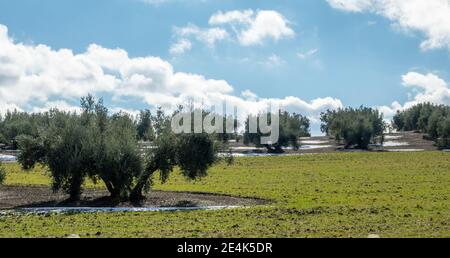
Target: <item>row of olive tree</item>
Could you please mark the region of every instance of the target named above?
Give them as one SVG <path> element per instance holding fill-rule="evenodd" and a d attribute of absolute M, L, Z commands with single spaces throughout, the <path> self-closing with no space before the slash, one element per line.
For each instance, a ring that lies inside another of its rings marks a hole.
<path fill-rule="evenodd" d="M 252 117 L 251 115 L 247 120 L 245 124 L 244 143 L 248 145 L 249 144 L 253 144 L 267 148 L 268 151 L 272 153 L 283 153 L 283 147 L 292 147 L 296 150 L 298 150 L 300 146 L 299 139 L 301 137 L 310 137 L 310 120 L 306 117 L 299 114 L 294 113 L 292 114 L 286 111 L 282 112 L 280 111 L 278 115 L 279 123 L 279 137 L 277 142 L 272 144 L 261 144 L 261 137 L 267 136 L 269 134 L 261 132 L 259 127 L 256 133 L 252 133 L 250 129 L 250 120 L 252 119 L 257 122 L 256 125 L 262 125 L 260 119 L 261 115 Z M 271 113 L 263 113 L 262 115 L 267 117 L 267 122 L 272 124 L 271 117 Z"/>
<path fill-rule="evenodd" d="M 419 131 L 423 133 L 428 134 L 431 139 L 435 141 L 440 148 L 450 148 L 450 106 L 440 105 L 436 105 L 429 103 L 421 103 L 423 104 L 418 104 L 406 110 L 397 112 L 393 119 L 393 125 L 395 129 L 402 131 Z"/>
<path fill-rule="evenodd" d="M 361 106 L 360 108 L 348 108 L 335 110 L 326 112 L 321 114 L 321 120 L 322 122 L 321 129 L 327 136 L 334 137 L 336 141 L 340 143 L 343 142 L 346 148 L 352 148 L 354 147 L 367 150 L 370 144 L 381 143 L 384 141 L 383 134 L 386 128 L 386 125 L 383 120 L 383 115 L 378 110 Z"/>
<path fill-rule="evenodd" d="M 37 113 L 28 113 L 15 110 L 13 111 L 8 111 L 3 118 L 0 115 L 0 144 L 4 144 L 13 149 L 17 148 L 17 138 L 21 135 L 38 136 L 38 129 L 41 129 L 48 125 L 50 117 L 52 116 L 51 112 Z M 138 116 L 133 119 L 137 139 L 144 141 L 153 141 L 155 138 L 154 126 L 157 116 L 152 116 L 151 111 L 149 110 L 142 110 Z"/>
<path fill-rule="evenodd" d="M 0 117 L 0 143 L 5 145 L 12 149 L 17 149 L 18 141 L 16 140 L 22 136 L 31 136 L 35 138 L 39 135 L 39 130 L 46 130 L 50 125 L 50 121 L 55 115 L 56 110 L 50 110 L 49 112 L 37 113 L 29 113 L 16 111 L 8 111 L 4 117 Z M 162 128 L 161 121 L 164 114 L 163 110 L 159 107 L 154 114 L 148 109 L 140 111 L 138 117 L 132 117 L 134 130 L 136 130 L 136 137 L 139 141 L 150 142 L 154 141 Z M 294 114 L 293 115 L 285 113 L 281 115 L 285 117 L 293 116 L 289 121 L 282 120 L 281 128 L 287 132 L 282 134 L 280 146 L 288 144 L 289 137 L 282 137 L 296 130 L 295 134 L 302 136 L 309 134 L 309 120 L 305 117 Z M 238 136 L 237 129 L 240 126 L 237 118 L 230 118 L 226 115 L 219 118 L 223 123 L 223 128 L 227 127 L 229 123 L 228 119 L 233 119 L 233 132 L 228 132 L 216 133 L 214 137 L 226 144 L 230 140 L 235 140 L 239 141 L 242 136 Z M 247 143 L 255 142 L 258 135 L 252 135 L 250 141 L 247 134 Z M 291 141 L 293 145 L 297 146 L 296 141 Z M 209 114 L 206 111 L 204 115 Z"/>
<path fill-rule="evenodd" d="M 128 115 L 120 112 L 111 116 L 101 100 L 96 101 L 91 95 L 81 100 L 82 114 L 67 113 L 56 110 L 49 112 L 48 124 L 44 130 L 39 130 L 37 136 L 31 135 L 21 135 L 18 140 L 20 150 L 19 161 L 25 169 L 32 169 L 37 163 L 47 166 L 51 173 L 54 191 L 62 190 L 69 194 L 72 201 L 79 200 L 82 193 L 82 186 L 86 179 L 90 178 L 95 182 L 102 181 L 110 193 L 112 198 L 123 201 L 138 201 L 144 197 L 145 192 L 149 191 L 155 174 L 159 172 L 161 180 L 165 182 L 175 166 L 179 166 L 182 174 L 190 179 L 196 179 L 207 175 L 208 168 L 217 160 L 217 149 L 214 139 L 205 134 L 189 134 L 175 135 L 169 127 L 171 117 L 159 110 L 153 121 L 153 127 L 155 131 L 153 141 L 154 147 L 148 150 L 144 156 L 139 150 L 137 133 L 133 119 Z"/>
<path fill-rule="evenodd" d="M 46 124 L 48 120 L 46 113 L 31 114 L 15 110 L 13 111 L 8 111 L 4 116 L 0 116 L 0 144 L 4 144 L 12 148 L 17 148 L 17 143 L 16 138 L 21 135 L 30 135 L 37 136 L 39 127 Z"/>

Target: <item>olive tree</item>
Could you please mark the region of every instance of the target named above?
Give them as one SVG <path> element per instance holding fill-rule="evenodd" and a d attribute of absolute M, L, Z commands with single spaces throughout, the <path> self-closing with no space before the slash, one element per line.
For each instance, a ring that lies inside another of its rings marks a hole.
<path fill-rule="evenodd" d="M 190 133 L 176 134 L 171 131 L 171 121 L 172 116 L 166 116 L 162 110 L 158 110 L 158 116 L 154 118 L 155 122 L 158 127 L 157 134 L 154 143 L 155 147 L 148 150 L 146 154 L 145 166 L 142 172 L 137 178 L 137 182 L 134 186 L 130 196 L 132 200 L 139 200 L 145 197 L 143 195 L 151 186 L 154 176 L 158 171 L 161 182 L 165 183 L 176 166 L 180 167 L 180 171 L 185 178 L 192 180 L 207 176 L 207 171 L 218 159 L 217 153 L 219 144 L 214 136 L 203 133 Z M 194 117 L 194 112 L 188 112 L 190 116 Z"/>
<path fill-rule="evenodd" d="M 439 148 L 450 148 L 450 116 L 448 116 L 439 122 L 438 131 L 439 138 L 438 139 L 437 143 Z"/>
<path fill-rule="evenodd" d="M 383 120 L 383 115 L 377 110 L 371 108 L 361 107 L 356 109 L 352 108 L 348 108 L 331 111 L 329 110 L 321 115 L 322 127 L 321 125 L 322 132 L 326 133 L 329 137 L 334 137 L 337 142 L 343 141 L 346 148 L 357 147 L 355 148 L 367 149 L 370 144 L 384 141 L 383 134 L 386 128 L 386 125 Z"/>
<path fill-rule="evenodd" d="M 279 125 L 279 137 L 277 142 L 272 144 L 261 144 L 261 138 L 268 135 L 263 133 L 258 129 L 257 133 L 250 132 L 250 118 L 257 122 L 257 124 L 261 126 L 260 116 L 256 117 L 251 115 L 246 121 L 246 129 L 244 135 L 244 143 L 248 145 L 249 144 L 253 144 L 267 148 L 268 151 L 272 153 L 283 153 L 283 147 L 288 147 L 290 146 L 297 150 L 300 146 L 299 141 L 299 137 L 305 137 L 310 136 L 309 129 L 310 131 L 310 122 L 308 118 L 296 113 L 292 114 L 286 111 L 278 113 Z M 268 122 L 272 124 L 271 117 L 271 113 L 265 113 L 261 115 L 268 117 Z"/>
<path fill-rule="evenodd" d="M 446 117 L 445 112 L 444 110 L 440 108 L 436 108 L 431 114 L 428 120 L 427 130 L 426 131 L 431 139 L 436 140 L 439 138 L 439 125 L 442 120 Z"/>
<path fill-rule="evenodd" d="M 16 138 L 21 135 L 37 135 L 37 132 L 35 124 L 35 117 L 27 113 L 15 110 L 11 112 L 9 110 L 6 114 L 1 124 L 0 129 L 0 134 L 2 135 L 0 141 L 5 144 L 13 148 L 17 148 L 17 142 Z"/>
<path fill-rule="evenodd" d="M 397 112 L 393 119 L 393 124 L 396 129 L 400 131 L 419 131 L 423 133 L 428 133 L 430 122 L 435 122 L 430 120 L 434 114 L 435 117 L 436 115 L 445 116 L 446 110 L 448 110 L 448 107 L 440 105 L 440 106 L 429 103 L 420 103 L 409 108 L 405 110 Z"/>
<path fill-rule="evenodd" d="M 126 114 L 114 114 L 108 121 L 104 131 L 97 133 L 97 140 L 92 147 L 92 166 L 93 178 L 97 177 L 101 179 L 114 199 L 123 200 L 128 200 L 135 179 L 142 173 L 143 165 L 143 161 L 141 155 L 137 146 L 136 133 L 132 119 Z"/>
<path fill-rule="evenodd" d="M 187 179 L 196 179 L 207 175 L 207 170 L 217 159 L 217 149 L 214 139 L 206 134 L 196 134 L 190 133 L 179 135 L 172 133 L 170 126 L 171 116 L 167 116 L 160 108 L 156 117 L 152 118 L 158 130 L 154 142 L 155 146 L 144 153 L 140 152 L 137 140 L 137 133 L 134 121 L 129 115 L 122 113 L 110 115 L 102 100 L 97 100 L 91 96 L 81 99 L 82 114 L 67 113 L 53 110 L 49 118 L 49 123 L 45 130 L 40 130 L 38 137 L 26 136 L 20 137 L 19 144 L 20 150 L 19 161 L 25 169 L 30 169 L 38 163 L 48 167 L 52 178 L 54 191 L 62 190 L 70 195 L 70 200 L 75 201 L 80 200 L 83 184 L 88 177 L 95 182 L 102 181 L 113 199 L 121 201 L 140 201 L 151 187 L 154 175 L 159 171 L 161 179 L 164 183 L 175 166 L 179 166 L 181 172 Z"/>
<path fill-rule="evenodd" d="M 137 129 L 138 139 L 144 141 L 150 141 L 154 140 L 154 130 L 152 124 L 152 116 L 151 111 L 147 109 L 147 110 L 140 111 L 139 117 L 136 128 Z"/>
<path fill-rule="evenodd" d="M 428 103 L 422 103 L 405 110 L 397 112 L 397 113 L 393 120 L 393 123 L 396 128 L 401 131 L 408 131 L 412 130 L 421 132 L 427 134 L 430 139 L 434 140 L 439 148 L 446 148 L 450 147 L 450 143 L 448 129 L 449 128 L 448 123 L 450 116 L 450 107 L 443 105 L 436 105 Z"/>
<path fill-rule="evenodd" d="M 82 191 L 82 187 L 88 171 L 88 166 L 86 165 L 89 161 L 85 153 L 88 146 L 89 134 L 78 115 L 56 111 L 53 112 L 50 126 L 42 131 L 38 137 L 26 136 L 19 137 L 19 147 L 21 152 L 18 158 L 24 169 L 30 169 L 38 163 L 46 165 L 51 173 L 53 190 L 62 190 L 69 194 L 72 201 L 75 201 L 79 199 Z"/>

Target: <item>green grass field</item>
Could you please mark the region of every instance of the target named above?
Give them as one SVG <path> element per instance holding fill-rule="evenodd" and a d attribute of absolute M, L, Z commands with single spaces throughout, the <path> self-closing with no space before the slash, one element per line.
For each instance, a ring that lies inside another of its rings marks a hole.
<path fill-rule="evenodd" d="M 206 192 L 248 197 L 257 197 L 273 200 L 272 205 L 241 209 L 212 211 L 169 212 L 57 215 L 0 215 L 0 237 L 63 237 L 70 234 L 78 234 L 82 237 L 301 237 L 366 237 L 370 234 L 377 234 L 383 237 L 450 237 L 450 154 L 439 152 L 415 153 L 344 153 L 280 157 L 240 158 L 230 167 L 220 164 L 214 167 L 207 178 L 196 182 L 188 182 L 175 172 L 166 185 L 157 184 L 154 188 L 161 190 Z M 17 164 L 4 164 L 8 172 L 6 185 L 49 185 L 49 180 L 40 169 L 30 172 L 23 172 Z"/>

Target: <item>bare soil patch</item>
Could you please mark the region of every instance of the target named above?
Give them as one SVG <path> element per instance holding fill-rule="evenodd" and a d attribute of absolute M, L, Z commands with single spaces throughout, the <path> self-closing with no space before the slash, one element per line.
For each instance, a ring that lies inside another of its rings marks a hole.
<path fill-rule="evenodd" d="M 43 207 L 93 207 L 97 208 L 102 207 L 190 207 L 217 206 L 246 206 L 263 205 L 268 203 L 268 201 L 254 198 L 244 198 L 222 195 L 202 193 L 178 192 L 153 191 L 146 196 L 146 200 L 139 203 L 121 202 L 117 202 L 108 197 L 109 193 L 107 191 L 90 189 L 86 189 L 83 194 L 81 201 L 75 203 L 66 201 L 68 196 L 62 193 L 54 193 L 49 187 L 21 186 L 0 186 L 0 209 L 36 208 Z"/>

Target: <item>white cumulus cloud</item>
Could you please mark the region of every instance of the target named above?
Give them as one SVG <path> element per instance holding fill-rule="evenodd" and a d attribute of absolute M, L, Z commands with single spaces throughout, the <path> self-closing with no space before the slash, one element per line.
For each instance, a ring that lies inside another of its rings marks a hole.
<path fill-rule="evenodd" d="M 184 53 L 192 48 L 192 42 L 186 39 L 180 39 L 179 41 L 172 45 L 169 52 L 173 55 L 179 55 Z"/>
<path fill-rule="evenodd" d="M 409 94 L 413 97 L 403 105 L 396 101 L 389 106 L 382 106 L 378 108 L 384 113 L 387 118 L 392 118 L 398 110 L 403 110 L 411 107 L 417 104 L 431 102 L 429 103 L 439 104 L 450 105 L 450 88 L 448 83 L 437 75 L 433 74 L 434 73 L 423 74 L 415 72 L 410 72 L 402 76 L 402 82 L 403 86 L 408 88 L 412 90 Z"/>
<path fill-rule="evenodd" d="M 268 40 L 278 41 L 282 39 L 291 38 L 295 36 L 295 31 L 291 28 L 290 23 L 281 13 L 273 10 L 262 10 L 254 11 L 250 9 L 248 10 L 236 10 L 225 12 L 219 11 L 211 16 L 208 22 L 209 26 L 206 28 L 201 28 L 194 24 L 189 24 L 183 27 L 175 27 L 174 31 L 174 35 L 179 41 L 172 46 L 169 51 L 173 54 L 184 51 L 177 51 L 180 47 L 181 42 L 193 39 L 205 44 L 209 47 L 214 47 L 216 43 L 228 39 L 242 46 L 246 46 L 261 45 Z M 186 51 L 191 49 L 187 47 L 183 49 Z"/>
<path fill-rule="evenodd" d="M 175 31 L 176 36 L 183 38 L 180 40 L 186 40 L 187 37 L 193 37 L 197 40 L 204 43 L 210 47 L 214 47 L 215 43 L 225 39 L 229 36 L 227 30 L 220 28 L 213 27 L 215 28 L 206 28 L 204 29 L 192 24 L 190 24 L 184 27 L 175 27 L 174 31 Z"/>
<path fill-rule="evenodd" d="M 293 37 L 295 34 L 294 30 L 290 27 L 289 21 L 281 14 L 279 12 L 272 10 L 259 10 L 255 12 L 252 10 L 243 10 L 245 11 L 233 10 L 235 11 L 223 12 L 220 11 L 210 17 L 209 23 L 212 25 L 231 25 L 238 35 L 237 36 L 240 43 L 245 46 L 262 44 L 267 39 L 272 39 L 276 41 L 280 40 L 280 39 Z"/>
<path fill-rule="evenodd" d="M 240 24 L 251 24 L 253 21 L 254 11 L 250 9 L 248 10 L 236 10 L 225 12 L 219 11 L 215 14 L 210 17 L 209 22 L 210 25 L 220 25 L 233 23 Z"/>
<path fill-rule="evenodd" d="M 13 40 L 9 37 L 7 27 L 0 24 L 0 113 L 15 109 L 37 112 L 47 110 L 53 107 L 73 111 L 77 109 L 76 104 L 79 98 L 90 93 L 106 97 L 112 110 L 122 110 L 136 113 L 136 111 L 121 107 L 131 99 L 136 103 L 133 108 L 139 105 L 143 108 L 162 106 L 166 108 L 174 108 L 179 104 L 185 104 L 193 100 L 206 106 L 217 105 L 221 107 L 223 102 L 238 108 L 241 120 L 247 113 L 256 113 L 266 109 L 270 105 L 278 105 L 287 110 L 304 114 L 310 117 L 314 121 L 318 121 L 319 112 L 342 107 L 341 100 L 329 97 L 306 101 L 294 96 L 282 98 L 258 98 L 256 94 L 249 91 L 243 91 L 242 97 L 234 95 L 234 87 L 224 80 L 206 78 L 202 75 L 175 71 L 170 63 L 158 57 L 147 56 L 131 58 L 124 49 L 110 49 L 94 44 L 90 45 L 85 52 L 77 54 L 69 49 L 56 50 L 46 45 L 27 45 Z"/>
<path fill-rule="evenodd" d="M 334 8 L 352 12 L 371 12 L 385 17 L 392 21 L 395 27 L 410 31 L 417 31 L 423 33 L 426 38 L 421 44 L 421 48 L 425 50 L 443 48 L 447 48 L 450 50 L 450 0 L 359 0 L 327 0 L 330 5 Z"/>

